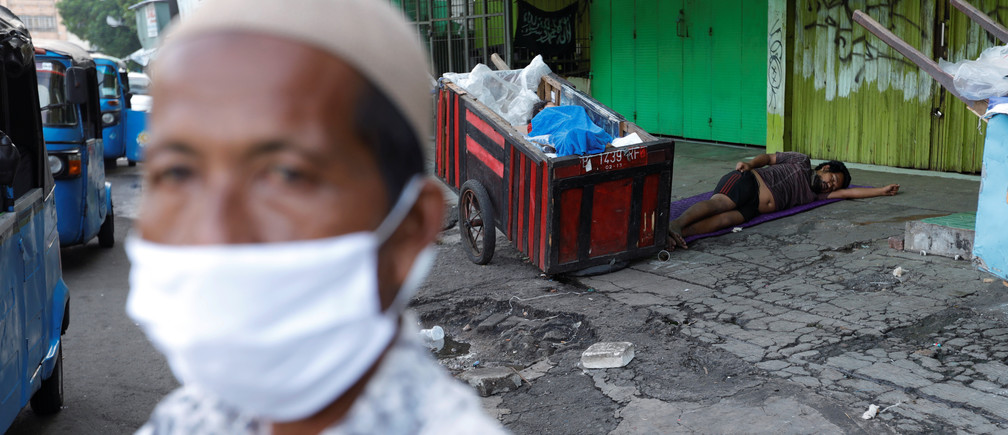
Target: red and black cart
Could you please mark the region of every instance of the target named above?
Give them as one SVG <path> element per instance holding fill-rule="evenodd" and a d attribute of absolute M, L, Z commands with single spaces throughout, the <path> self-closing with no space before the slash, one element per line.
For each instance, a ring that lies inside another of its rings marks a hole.
<path fill-rule="evenodd" d="M 654 137 L 554 74 L 541 78 L 538 96 L 562 105 L 573 104 L 583 106 L 594 122 L 616 138 L 635 132 L 644 142 L 617 148 L 608 146 L 604 153 L 584 156 L 548 157 L 537 144 L 530 142 L 521 131 L 449 80 L 443 79 L 438 89 L 435 164 L 436 175 L 459 194 L 459 221 L 463 246 L 472 261 L 484 265 L 492 259 L 498 228 L 536 266 L 548 275 L 570 272 L 656 254 L 665 247 L 669 216 L 670 186 L 673 166 L 674 142 L 670 139 Z"/>

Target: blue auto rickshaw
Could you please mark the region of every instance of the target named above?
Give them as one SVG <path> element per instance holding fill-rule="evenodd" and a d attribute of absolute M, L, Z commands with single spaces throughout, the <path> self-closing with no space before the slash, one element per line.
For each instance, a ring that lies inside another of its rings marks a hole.
<path fill-rule="evenodd" d="M 63 247 L 85 243 L 97 236 L 100 247 L 112 247 L 114 243 L 114 224 L 110 184 L 105 181 L 105 173 L 97 70 L 95 62 L 83 48 L 65 41 L 35 40 L 35 63 L 38 81 L 38 91 L 45 142 L 49 155 L 49 167 L 54 178 L 60 243 Z"/>
<path fill-rule="evenodd" d="M 141 160 L 140 145 L 137 140 L 146 128 L 146 112 L 142 111 L 132 110 L 128 67 L 123 60 L 102 54 L 92 54 L 98 74 L 104 156 L 106 168 L 115 168 L 117 158 L 126 157 L 131 167 Z"/>
<path fill-rule="evenodd" d="M 27 29 L 8 9 L 0 7 L 0 90 L 3 96 L 0 100 L 0 420 L 0 431 L 5 431 L 26 404 L 30 403 L 36 414 L 44 415 L 59 412 L 63 404 L 62 335 L 67 329 L 69 318 L 69 292 L 62 279 L 54 186 L 43 137 L 32 43 Z"/>

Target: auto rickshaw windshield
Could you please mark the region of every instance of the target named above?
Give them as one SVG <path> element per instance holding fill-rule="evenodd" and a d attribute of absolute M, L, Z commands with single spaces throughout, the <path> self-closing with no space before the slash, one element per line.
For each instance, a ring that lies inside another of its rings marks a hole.
<path fill-rule="evenodd" d="M 117 72 L 112 66 L 106 65 L 98 65 L 97 69 L 99 76 L 99 80 L 100 98 L 105 99 L 113 98 L 118 98 L 119 94 L 118 93 Z"/>
<path fill-rule="evenodd" d="M 39 99 L 43 124 L 49 126 L 69 126 L 76 125 L 78 120 L 76 107 L 68 102 L 65 90 L 65 66 L 58 62 L 38 61 L 36 65 Z"/>

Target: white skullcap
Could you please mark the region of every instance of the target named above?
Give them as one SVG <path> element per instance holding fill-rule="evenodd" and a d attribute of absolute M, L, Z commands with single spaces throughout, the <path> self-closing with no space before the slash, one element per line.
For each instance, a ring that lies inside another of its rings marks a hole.
<path fill-rule="evenodd" d="M 368 80 L 394 104 L 413 128 L 418 142 L 430 137 L 431 113 L 430 91 L 431 80 L 425 54 L 419 42 L 418 35 L 398 11 L 382 0 L 206 0 L 192 13 L 171 27 L 165 37 L 161 50 L 169 49 L 177 43 L 195 36 L 230 31 L 243 31 L 272 35 L 303 43 L 330 53 L 355 69 Z"/>

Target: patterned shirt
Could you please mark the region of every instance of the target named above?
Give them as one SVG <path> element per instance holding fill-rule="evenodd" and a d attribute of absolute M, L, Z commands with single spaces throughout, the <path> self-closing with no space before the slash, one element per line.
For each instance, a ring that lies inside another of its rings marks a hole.
<path fill-rule="evenodd" d="M 782 210 L 826 198 L 829 194 L 815 194 L 811 189 L 811 183 L 814 172 L 809 157 L 801 153 L 795 152 L 776 152 L 776 164 L 753 169 L 762 179 L 773 196 L 777 210 Z"/>
<path fill-rule="evenodd" d="M 350 434 L 502 434 L 507 433 L 497 421 L 490 418 L 482 408 L 479 400 L 470 388 L 451 377 L 432 357 L 429 350 L 419 343 L 415 329 L 403 323 L 400 334 L 379 365 L 377 370 L 344 418 L 321 433 L 325 435 Z M 187 434 L 269 434 L 271 425 L 268 421 L 242 414 L 197 388 L 184 385 L 170 394 L 158 404 L 148 422 L 137 431 L 137 435 Z"/>

